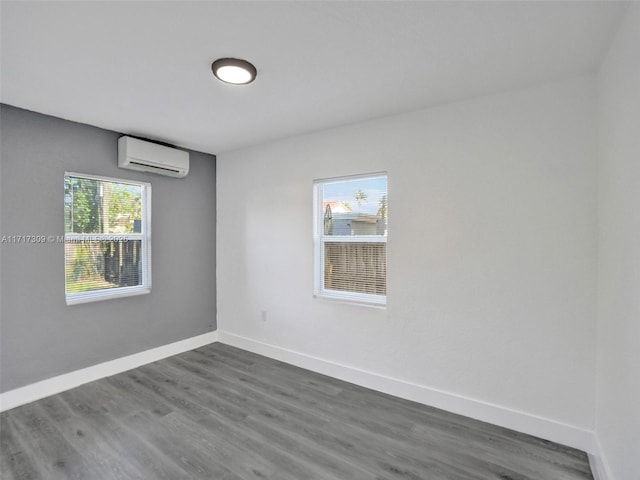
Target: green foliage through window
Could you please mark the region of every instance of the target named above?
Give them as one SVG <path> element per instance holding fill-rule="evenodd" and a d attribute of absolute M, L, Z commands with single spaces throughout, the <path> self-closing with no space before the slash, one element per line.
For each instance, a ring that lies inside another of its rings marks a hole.
<path fill-rule="evenodd" d="M 118 234 L 139 232 L 139 228 L 142 217 L 142 194 L 140 186 L 122 183 L 75 177 L 65 177 L 65 233 L 110 234 Z"/>

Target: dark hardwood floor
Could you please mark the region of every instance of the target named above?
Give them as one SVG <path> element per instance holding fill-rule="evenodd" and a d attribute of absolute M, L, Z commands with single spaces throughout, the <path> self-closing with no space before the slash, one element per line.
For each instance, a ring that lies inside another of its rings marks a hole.
<path fill-rule="evenodd" d="M 362 388 L 218 343 L 176 356 L 108 378 L 5 412 L 1 416 L 1 479 L 13 479 L 174 479 L 272 479 L 293 480 L 410 479 L 433 480 L 565 480 L 592 479 L 585 453 L 547 441 Z"/>

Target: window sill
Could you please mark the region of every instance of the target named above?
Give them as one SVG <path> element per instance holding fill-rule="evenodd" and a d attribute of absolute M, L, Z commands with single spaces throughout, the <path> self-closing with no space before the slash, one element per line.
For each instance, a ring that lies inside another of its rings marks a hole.
<path fill-rule="evenodd" d="M 85 292 L 66 294 L 66 305 L 68 306 L 93 302 L 106 300 L 147 294 L 151 292 L 151 288 L 146 286 L 136 286 L 134 287 L 125 287 L 109 290 L 104 290 L 93 292 Z"/>
<path fill-rule="evenodd" d="M 386 296 L 376 295 L 350 295 L 327 293 L 314 293 L 314 298 L 325 301 L 350 305 L 379 309 L 386 309 L 387 306 L 386 301 Z"/>

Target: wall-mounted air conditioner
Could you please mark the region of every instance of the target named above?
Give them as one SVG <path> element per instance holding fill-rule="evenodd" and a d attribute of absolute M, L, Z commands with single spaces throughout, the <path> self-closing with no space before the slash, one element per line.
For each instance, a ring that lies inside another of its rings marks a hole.
<path fill-rule="evenodd" d="M 187 175 L 189 171 L 189 153 L 184 151 L 150 142 L 126 136 L 121 136 L 118 141 L 118 167 L 127 169 L 153 173 L 175 177 L 183 177 Z"/>

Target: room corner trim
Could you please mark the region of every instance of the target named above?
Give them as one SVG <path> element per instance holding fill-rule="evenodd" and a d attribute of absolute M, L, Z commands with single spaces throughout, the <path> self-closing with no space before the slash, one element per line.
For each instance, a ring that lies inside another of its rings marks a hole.
<path fill-rule="evenodd" d="M 218 342 L 218 332 L 214 331 L 123 357 L 54 377 L 12 390 L 0 394 L 0 412 L 4 411 L 62 392 L 93 381 L 120 373 L 181 353 L 213 343 Z"/>
<path fill-rule="evenodd" d="M 595 480 L 615 480 L 609 464 L 604 453 L 597 434 L 597 431 L 594 435 L 594 451 L 589 454 L 589 463 Z"/>
<path fill-rule="evenodd" d="M 594 454 L 594 444 L 592 431 L 546 418 L 515 410 L 448 392 L 384 376 L 326 360 L 271 344 L 238 335 L 218 329 L 220 342 L 259 354 L 300 367 L 405 399 L 417 402 L 514 430 L 546 439 Z"/>

